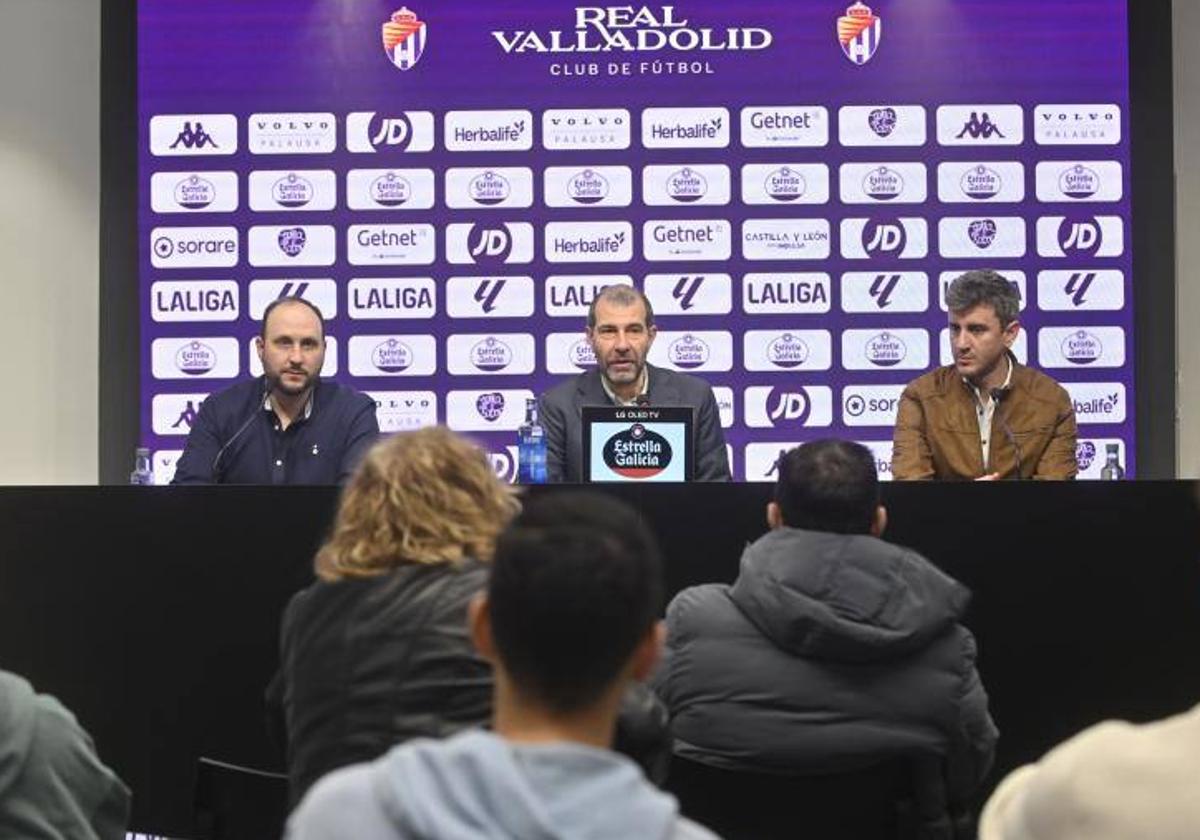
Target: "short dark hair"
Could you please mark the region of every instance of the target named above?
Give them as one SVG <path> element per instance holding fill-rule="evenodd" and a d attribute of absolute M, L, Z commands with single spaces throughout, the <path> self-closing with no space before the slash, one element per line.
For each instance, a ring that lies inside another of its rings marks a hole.
<path fill-rule="evenodd" d="M 319 308 L 312 302 L 300 296 L 286 295 L 274 300 L 265 308 L 262 319 L 260 331 L 260 336 L 265 340 L 268 320 L 272 312 L 281 305 L 293 303 L 301 304 L 309 308 L 316 316 L 320 324 L 322 340 L 325 336 L 325 320 Z"/>
<path fill-rule="evenodd" d="M 576 711 L 594 702 L 610 686 L 661 612 L 663 596 L 662 567 L 658 546 L 650 531 L 633 509 L 621 501 L 590 491 L 558 492 L 532 499 L 497 540 L 488 588 L 488 596 L 493 636 L 499 658 L 523 694 L 560 713 Z"/>
<path fill-rule="evenodd" d="M 997 272 L 989 269 L 978 269 L 965 272 L 951 282 L 945 294 L 946 308 L 954 313 L 973 308 L 979 305 L 987 305 L 992 307 L 1003 329 L 1019 318 L 1020 296 L 1016 285 Z"/>
<path fill-rule="evenodd" d="M 794 528 L 845 534 L 869 534 L 879 503 L 879 484 L 874 455 L 864 445 L 853 442 L 835 439 L 820 439 L 793 448 L 780 456 L 774 499 L 779 506 L 784 524 Z"/>
<path fill-rule="evenodd" d="M 599 301 L 603 300 L 621 306 L 630 306 L 640 301 L 645 307 L 645 327 L 649 328 L 654 325 L 654 313 L 650 301 L 643 292 L 632 286 L 618 283 L 605 286 L 598 290 L 590 303 L 587 316 L 587 328 L 596 328 L 596 307 Z"/>

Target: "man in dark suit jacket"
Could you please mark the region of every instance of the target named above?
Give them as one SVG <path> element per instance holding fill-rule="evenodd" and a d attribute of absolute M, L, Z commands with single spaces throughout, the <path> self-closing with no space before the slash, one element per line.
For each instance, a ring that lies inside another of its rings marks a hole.
<path fill-rule="evenodd" d="M 635 405 L 642 401 L 652 406 L 686 406 L 694 409 L 695 479 L 702 481 L 729 481 L 730 471 L 716 401 L 710 386 L 703 379 L 648 365 L 645 360 L 656 333 L 651 305 L 641 292 L 627 285 L 610 285 L 598 292 L 588 312 L 587 335 L 596 357 L 596 368 L 558 385 L 541 396 L 539 410 L 548 445 L 547 469 L 549 482 L 579 482 L 582 477 L 582 407 L 588 405 Z"/>

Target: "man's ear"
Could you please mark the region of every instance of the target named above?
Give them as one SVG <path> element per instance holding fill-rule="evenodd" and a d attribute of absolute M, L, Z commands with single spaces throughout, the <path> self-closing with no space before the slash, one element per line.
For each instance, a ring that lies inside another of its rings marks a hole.
<path fill-rule="evenodd" d="M 255 337 L 254 342 L 256 351 L 261 362 L 263 358 L 264 346 L 264 342 L 262 336 L 260 335 Z"/>
<path fill-rule="evenodd" d="M 1015 320 L 1003 329 L 1002 333 L 1006 348 L 1010 349 L 1015 341 L 1021 328 L 1019 321 Z"/>
<path fill-rule="evenodd" d="M 766 507 L 766 520 L 770 529 L 774 530 L 783 527 L 783 523 L 781 510 L 777 502 L 771 500 Z"/>
<path fill-rule="evenodd" d="M 476 649 L 483 658 L 493 664 L 496 660 L 495 647 L 490 616 L 490 610 L 486 594 L 481 592 L 476 594 L 471 600 L 468 607 L 468 627 L 471 639 Z"/>
<path fill-rule="evenodd" d="M 888 518 L 887 509 L 882 504 L 876 507 L 872 522 L 870 532 L 872 536 L 881 537 L 886 529 Z"/>
<path fill-rule="evenodd" d="M 653 672 L 660 660 L 666 634 L 665 623 L 657 620 L 647 631 L 632 654 L 631 661 L 631 675 L 634 680 L 645 681 Z"/>

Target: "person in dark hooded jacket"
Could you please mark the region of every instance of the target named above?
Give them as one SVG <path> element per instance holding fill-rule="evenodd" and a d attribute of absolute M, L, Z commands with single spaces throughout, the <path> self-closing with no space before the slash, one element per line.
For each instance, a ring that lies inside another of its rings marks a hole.
<path fill-rule="evenodd" d="M 945 757 L 947 794 L 962 802 L 990 769 L 998 732 L 989 715 L 987 697 L 975 666 L 976 648 L 972 634 L 959 623 L 970 597 L 967 589 L 915 552 L 880 540 L 886 523 L 874 460 L 867 448 L 844 440 L 821 440 L 797 447 L 781 456 L 774 498 L 766 510 L 770 531 L 745 549 L 735 583 L 701 585 L 679 592 L 667 609 L 667 657 L 655 684 L 670 711 L 675 755 L 714 767 L 755 772 L 809 774 L 849 772 L 901 755 L 930 754 Z"/>

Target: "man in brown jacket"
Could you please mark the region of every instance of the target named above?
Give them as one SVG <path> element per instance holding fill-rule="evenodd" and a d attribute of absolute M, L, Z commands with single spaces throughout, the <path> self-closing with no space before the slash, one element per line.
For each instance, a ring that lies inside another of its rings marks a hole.
<path fill-rule="evenodd" d="M 949 318 L 949 333 L 954 363 L 921 376 L 907 385 L 900 399 L 895 426 L 892 470 L 894 479 L 992 480 L 1006 478 L 1071 479 L 1076 476 L 1076 421 L 1070 396 L 1052 377 L 1018 363 L 1010 350 L 1019 332 L 1019 297 L 1016 288 L 1000 274 L 989 270 L 973 270 L 952 281 L 945 295 Z"/>

